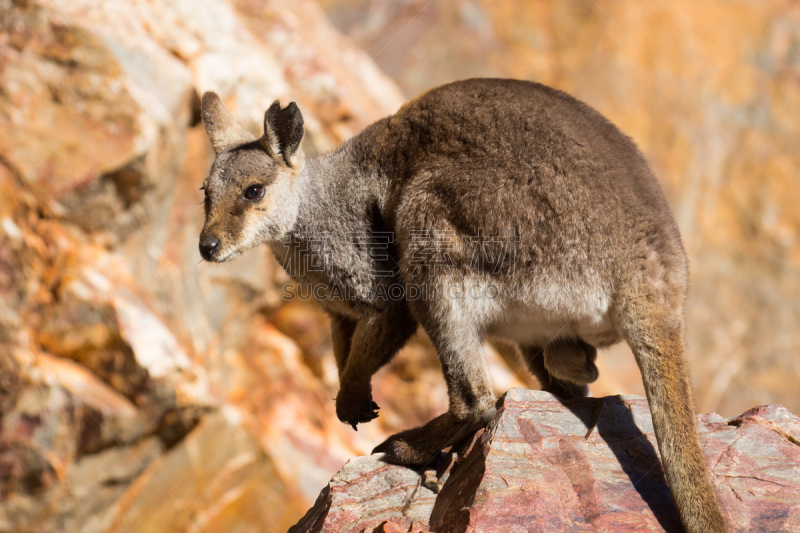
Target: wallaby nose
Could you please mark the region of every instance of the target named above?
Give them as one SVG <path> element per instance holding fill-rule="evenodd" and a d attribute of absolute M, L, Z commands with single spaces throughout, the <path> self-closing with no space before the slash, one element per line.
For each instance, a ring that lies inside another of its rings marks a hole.
<path fill-rule="evenodd" d="M 208 261 L 213 260 L 214 255 L 219 251 L 220 240 L 216 236 L 210 235 L 204 235 L 200 237 L 199 248 L 202 258 Z"/>

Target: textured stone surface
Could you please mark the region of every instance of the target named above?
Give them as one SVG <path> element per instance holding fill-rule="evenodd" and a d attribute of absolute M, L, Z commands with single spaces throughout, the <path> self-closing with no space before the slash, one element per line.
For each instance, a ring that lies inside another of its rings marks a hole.
<path fill-rule="evenodd" d="M 420 484 L 420 476 L 413 470 L 394 467 L 381 462 L 377 455 L 351 459 L 322 492 L 311 510 L 290 532 L 314 531 L 356 533 L 379 526 L 389 519 L 393 524 L 401 526 L 407 531 L 427 521 L 433 507 L 436 494 Z"/>
<path fill-rule="evenodd" d="M 381 463 L 379 455 L 353 459 L 337 474 L 302 521 L 292 529 L 292 533 L 326 531 L 368 531 L 386 521 L 402 528 L 428 528 L 434 532 L 615 531 L 683 531 L 661 468 L 647 402 L 638 396 L 591 398 L 564 404 L 548 393 L 512 388 L 499 402 L 499 411 L 492 423 L 454 453 L 442 455 L 439 463 L 417 471 Z M 800 524 L 800 419 L 778 404 L 759 407 L 729 420 L 712 413 L 698 417 L 701 439 L 723 509 L 733 531 L 797 531 Z"/>
<path fill-rule="evenodd" d="M 326 320 L 317 313 L 291 317 L 284 322 L 305 324 L 313 345 L 297 342 L 266 322 L 282 305 L 278 268 L 267 249 L 255 250 L 238 262 L 223 267 L 198 264 L 197 235 L 203 218 L 200 185 L 214 156 L 198 116 L 199 94 L 215 89 L 244 126 L 255 132 L 262 128 L 264 111 L 274 99 L 299 102 L 306 122 L 305 150 L 311 154 L 327 150 L 375 120 L 392 112 L 405 100 L 395 84 L 378 70 L 369 57 L 331 26 L 315 2 L 274 0 L 75 0 L 0 1 L 0 519 L 0 531 L 104 532 L 153 531 L 285 531 L 315 499 L 320 489 L 347 458 L 366 452 L 389 433 L 380 421 L 357 433 L 339 423 L 332 408 L 337 382 L 303 359 L 308 354 L 331 362 Z M 385 401 L 386 419 L 406 420 Z M 285 328 L 298 339 L 298 328 Z"/>

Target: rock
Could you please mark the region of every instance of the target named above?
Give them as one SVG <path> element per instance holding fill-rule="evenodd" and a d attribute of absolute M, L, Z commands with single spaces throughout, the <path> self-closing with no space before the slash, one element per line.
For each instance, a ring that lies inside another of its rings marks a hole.
<path fill-rule="evenodd" d="M 437 463 L 418 470 L 384 464 L 378 455 L 356 458 L 348 462 L 322 491 L 316 503 L 290 533 L 430 530 L 435 532 L 612 531 L 683 531 L 662 471 L 647 402 L 638 396 L 591 398 L 564 403 L 546 392 L 512 389 L 498 401 L 498 414 L 487 428 L 440 457 Z M 779 405 L 766 405 L 727 420 L 714 413 L 698 417 L 701 440 L 723 510 L 733 531 L 797 531 L 800 525 L 800 418 Z"/>
<path fill-rule="evenodd" d="M 413 470 L 391 466 L 381 462 L 378 455 L 351 459 L 321 493 L 314 506 L 299 523 L 290 529 L 290 533 L 311 532 L 360 532 L 373 527 L 379 532 L 378 526 L 390 519 L 393 524 L 404 527 L 403 532 L 427 522 L 433 508 L 436 496 L 430 489 L 421 485 L 420 476 Z"/>
<path fill-rule="evenodd" d="M 227 406 L 206 417 L 189 436 L 150 465 L 144 475 L 137 478 L 125 494 L 108 514 L 112 517 L 106 527 L 112 531 L 150 532 L 155 531 L 285 531 L 297 514 L 298 497 L 277 472 L 274 460 L 262 450 L 243 420 L 243 413 L 231 406 Z"/>
<path fill-rule="evenodd" d="M 81 433 L 79 439 L 77 453 L 81 455 L 94 452 L 113 444 L 134 442 L 146 433 L 155 429 L 154 422 L 147 420 L 147 416 L 127 398 L 116 391 L 81 365 L 59 357 L 54 357 L 43 353 L 36 356 L 36 362 L 47 377 L 53 377 L 53 381 L 65 389 L 73 401 L 82 408 Z"/>
<path fill-rule="evenodd" d="M 364 452 L 388 434 L 378 422 L 357 434 L 337 420 L 333 409 L 336 381 L 321 381 L 314 360 L 332 361 L 326 323 L 312 344 L 304 344 L 296 327 L 289 338 L 264 321 L 282 305 L 280 268 L 266 249 L 255 250 L 228 266 L 200 264 L 196 241 L 203 218 L 201 184 L 214 157 L 199 117 L 199 96 L 208 89 L 221 94 L 239 122 L 255 133 L 263 128 L 263 112 L 274 100 L 297 101 L 304 113 L 306 132 L 303 147 L 310 155 L 328 150 L 370 123 L 395 111 L 406 98 L 363 52 L 331 26 L 315 2 L 290 0 L 0 1 L 0 363 L 0 530 L 97 533 L 172 525 L 183 529 L 285 531 L 315 499 L 320 488 L 347 458 Z M 176 496 L 155 504 L 160 484 Z M 207 454 L 207 464 L 193 464 Z"/>
<path fill-rule="evenodd" d="M 3 412 L 3 430 L 0 434 L 0 531 L 93 531 L 80 528 L 93 522 L 98 514 L 105 511 L 125 493 L 127 486 L 163 452 L 164 446 L 158 436 L 144 434 L 155 429 L 146 423 L 146 417 L 128 400 L 76 363 L 69 363 L 55 357 L 39 354 L 32 360 L 16 353 L 19 362 L 18 375 L 26 383 L 16 396 L 14 405 Z"/>

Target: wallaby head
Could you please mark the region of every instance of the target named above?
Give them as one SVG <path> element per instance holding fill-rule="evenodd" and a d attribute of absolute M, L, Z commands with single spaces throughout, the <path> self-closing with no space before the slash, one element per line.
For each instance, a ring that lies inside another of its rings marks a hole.
<path fill-rule="evenodd" d="M 304 161 L 300 145 L 304 132 L 302 114 L 294 101 L 283 109 L 276 100 L 265 113 L 264 134 L 258 139 L 238 125 L 215 92 L 206 92 L 202 99 L 202 117 L 205 128 L 217 156 L 203 185 L 205 196 L 205 222 L 200 237 L 199 246 L 202 257 L 207 261 L 222 262 L 235 258 L 254 246 L 279 240 L 291 227 L 296 217 L 299 198 L 295 190 L 295 183 Z"/>

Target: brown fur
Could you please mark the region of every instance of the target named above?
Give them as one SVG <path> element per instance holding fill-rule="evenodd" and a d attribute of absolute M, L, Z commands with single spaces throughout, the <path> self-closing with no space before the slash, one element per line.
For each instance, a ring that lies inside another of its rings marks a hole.
<path fill-rule="evenodd" d="M 221 241 L 209 260 L 226 260 L 257 244 L 268 244 L 286 267 L 314 258 L 322 268 L 308 272 L 286 268 L 295 279 L 318 286 L 320 302 L 331 315 L 334 351 L 341 380 L 335 408 L 340 419 L 355 427 L 378 416 L 371 394 L 370 377 L 403 346 L 419 325 L 428 333 L 441 359 L 450 401 L 449 411 L 425 425 L 396 434 L 376 448 L 388 462 L 423 465 L 444 448 L 490 421 L 496 410 L 482 344 L 487 335 L 505 338 L 520 344 L 530 369 L 548 391 L 568 399 L 587 395 L 586 384 L 597 378 L 596 350 L 625 339 L 631 346 L 642 372 L 667 477 L 684 524 L 690 532 L 722 532 L 726 528 L 699 442 L 690 385 L 683 355 L 683 310 L 687 281 L 687 263 L 678 231 L 655 176 L 633 142 L 597 112 L 559 91 L 524 81 L 475 79 L 446 85 L 425 93 L 327 155 L 303 162 L 297 134 L 303 123 L 296 106 L 272 107 L 265 118 L 265 136 L 229 146 L 240 133 L 215 97 L 205 96 L 203 119 L 219 156 L 205 184 L 209 200 L 201 242 Z M 267 192 L 264 200 L 246 202 L 241 195 L 251 183 L 262 183 Z M 380 232 L 392 235 L 381 255 L 373 254 L 365 243 Z M 395 285 L 403 288 L 403 298 L 387 298 L 387 290 Z M 324 253 L 306 246 L 314 239 L 325 241 Z M 359 295 L 352 298 L 332 298 L 343 289 Z M 410 298 L 412 290 L 422 288 L 427 298 Z"/>

